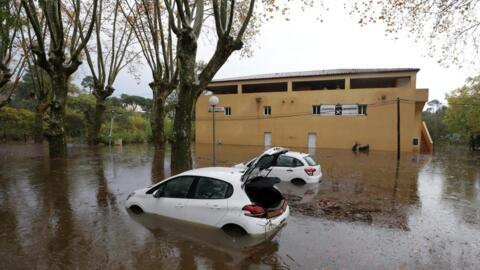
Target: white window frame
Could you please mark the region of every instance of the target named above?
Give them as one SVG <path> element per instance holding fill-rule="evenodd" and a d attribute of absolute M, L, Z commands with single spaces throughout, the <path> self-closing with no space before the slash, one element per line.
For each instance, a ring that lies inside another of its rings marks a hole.
<path fill-rule="evenodd" d="M 272 112 L 271 113 L 272 109 L 271 111 L 271 106 L 264 106 L 264 116 L 271 116 Z"/>
<path fill-rule="evenodd" d="M 226 116 L 231 116 L 232 114 L 232 112 L 231 107 L 225 107 L 224 114 Z"/>

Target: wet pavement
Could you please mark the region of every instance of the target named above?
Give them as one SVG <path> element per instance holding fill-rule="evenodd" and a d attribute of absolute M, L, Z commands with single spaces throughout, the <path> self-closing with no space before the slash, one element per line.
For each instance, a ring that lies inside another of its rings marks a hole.
<path fill-rule="evenodd" d="M 340 150 L 317 149 L 311 152 L 322 166 L 323 178 L 320 184 L 297 186 L 283 182 L 278 186 L 290 201 L 291 215 L 286 226 L 275 235 L 267 237 L 241 237 L 226 234 L 219 230 L 170 220 L 153 215 L 133 215 L 123 207 L 123 202 L 131 191 L 157 182 L 170 174 L 170 151 L 156 152 L 149 145 L 132 145 L 111 148 L 101 147 L 94 149 L 83 146 L 70 146 L 68 159 L 50 160 L 42 155 L 47 150 L 44 146 L 24 145 L 0 145 L 0 269 L 106 269 L 224 269 L 228 268 L 249 269 L 477 269 L 480 264 L 480 154 L 472 154 L 462 148 L 441 148 L 432 156 L 404 154 L 398 163 L 395 153 L 370 151 L 369 155 Z M 218 165 L 232 165 L 249 159 L 264 149 L 258 147 L 232 146 L 217 146 Z M 194 165 L 198 167 L 211 166 L 211 145 L 195 145 Z"/>

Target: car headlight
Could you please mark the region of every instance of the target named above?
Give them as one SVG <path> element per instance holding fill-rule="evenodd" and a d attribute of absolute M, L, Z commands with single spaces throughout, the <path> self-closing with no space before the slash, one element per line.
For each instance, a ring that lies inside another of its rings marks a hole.
<path fill-rule="evenodd" d="M 135 192 L 130 193 L 127 197 L 127 200 L 135 194 Z"/>

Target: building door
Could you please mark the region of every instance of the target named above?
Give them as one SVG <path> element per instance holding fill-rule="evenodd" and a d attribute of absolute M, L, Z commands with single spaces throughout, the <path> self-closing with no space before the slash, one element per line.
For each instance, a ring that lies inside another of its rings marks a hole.
<path fill-rule="evenodd" d="M 270 132 L 265 132 L 264 135 L 264 145 L 267 149 L 267 147 L 271 147 L 272 145 L 272 133 Z"/>
<path fill-rule="evenodd" d="M 309 133 L 308 136 L 308 148 L 316 148 L 316 133 Z"/>

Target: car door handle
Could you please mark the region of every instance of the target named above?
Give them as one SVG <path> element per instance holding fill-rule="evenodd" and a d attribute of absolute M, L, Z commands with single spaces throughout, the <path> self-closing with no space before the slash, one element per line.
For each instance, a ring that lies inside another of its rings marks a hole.
<path fill-rule="evenodd" d="M 288 169 L 285 171 L 289 172 L 293 172 L 293 170 L 292 169 Z"/>
<path fill-rule="evenodd" d="M 177 208 L 183 208 L 184 206 L 184 204 L 180 203 L 178 203 L 174 206 Z"/>
<path fill-rule="evenodd" d="M 217 204 L 213 204 L 215 205 L 211 205 L 210 208 L 215 209 L 220 209 L 221 207 Z"/>

